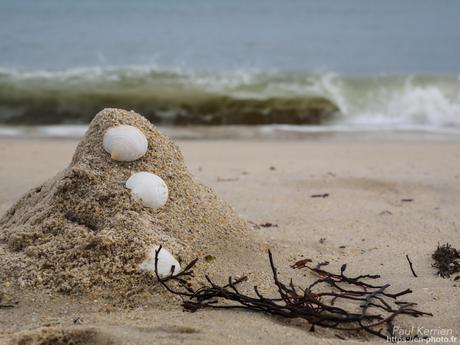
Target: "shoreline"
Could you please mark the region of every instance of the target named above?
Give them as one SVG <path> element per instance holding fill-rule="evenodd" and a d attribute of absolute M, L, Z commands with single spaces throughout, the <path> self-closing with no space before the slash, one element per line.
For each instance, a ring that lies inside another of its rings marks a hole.
<path fill-rule="evenodd" d="M 377 126 L 379 127 L 336 125 L 313 126 L 293 125 L 267 125 L 261 126 L 229 125 L 227 126 L 176 126 L 172 127 L 158 126 L 161 131 L 174 140 L 257 140 L 266 141 L 307 140 L 362 139 L 370 141 L 376 140 L 397 141 L 437 140 L 456 141 L 460 139 L 460 129 L 450 128 L 434 128 L 422 126 Z M 8 139 L 51 140 L 76 140 L 82 138 L 88 127 L 87 125 L 60 125 L 38 126 L 12 126 L 0 125 L 0 140 Z"/>

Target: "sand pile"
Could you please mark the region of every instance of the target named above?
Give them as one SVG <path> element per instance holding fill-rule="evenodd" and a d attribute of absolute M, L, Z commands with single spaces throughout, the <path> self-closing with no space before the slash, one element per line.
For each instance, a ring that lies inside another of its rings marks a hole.
<path fill-rule="evenodd" d="M 139 265 L 153 246 L 161 244 L 176 256 L 182 265 L 194 258 L 209 254 L 227 258 L 226 253 L 232 252 L 232 256 L 237 256 L 248 247 L 246 223 L 238 218 L 234 211 L 209 189 L 199 184 L 187 170 L 182 156 L 176 145 L 156 129 L 148 120 L 133 112 L 115 109 L 105 109 L 95 116 L 87 133 L 78 146 L 69 167 L 42 185 L 28 192 L 0 219 L 0 274 L 8 285 L 18 284 L 23 287 L 43 287 L 70 293 L 83 293 L 100 289 L 111 289 L 123 293 L 152 285 L 152 275 L 139 269 Z M 103 150 L 102 139 L 107 128 L 121 124 L 136 126 L 144 133 L 148 140 L 148 150 L 145 156 L 133 162 L 116 162 Z M 135 198 L 125 186 L 126 180 L 137 171 L 149 171 L 163 178 L 169 189 L 169 199 L 165 206 L 159 209 L 145 208 L 139 199 Z M 230 273 L 234 268 L 228 262 L 227 268 Z"/>

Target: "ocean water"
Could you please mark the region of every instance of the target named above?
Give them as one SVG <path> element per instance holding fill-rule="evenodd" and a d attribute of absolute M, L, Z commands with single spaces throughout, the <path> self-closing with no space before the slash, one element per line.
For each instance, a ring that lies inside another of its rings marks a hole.
<path fill-rule="evenodd" d="M 98 110 L 107 107 L 122 107 L 139 111 L 160 125 L 272 125 L 287 129 L 297 125 L 307 131 L 317 128 L 408 129 L 443 131 L 460 131 L 460 32 L 459 28 L 460 2 L 455 0 L 401 0 L 371 1 L 364 0 L 284 1 L 201 0 L 189 1 L 132 0 L 84 0 L 76 1 L 40 0 L 0 0 L 0 125 L 17 125 L 86 124 Z"/>

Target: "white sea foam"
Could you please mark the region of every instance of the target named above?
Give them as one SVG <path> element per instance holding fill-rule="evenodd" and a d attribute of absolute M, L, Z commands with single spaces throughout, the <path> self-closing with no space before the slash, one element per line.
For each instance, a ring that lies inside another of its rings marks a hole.
<path fill-rule="evenodd" d="M 447 81 L 427 82 L 416 81 L 411 77 L 398 81 L 384 79 L 371 82 L 367 90 L 361 90 L 354 83 L 333 75 L 325 75 L 318 81 L 318 89 L 319 93 L 335 102 L 340 110 L 339 118 L 331 125 L 343 125 L 349 128 L 400 128 L 406 130 L 412 128 L 416 129 L 451 130 L 460 130 L 460 80 L 451 79 Z"/>

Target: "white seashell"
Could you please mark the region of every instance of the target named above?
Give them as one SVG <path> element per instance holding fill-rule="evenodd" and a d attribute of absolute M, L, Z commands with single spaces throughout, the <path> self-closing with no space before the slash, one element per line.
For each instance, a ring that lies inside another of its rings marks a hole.
<path fill-rule="evenodd" d="M 169 277 L 171 273 L 172 266 L 174 266 L 173 275 L 178 274 L 181 270 L 180 264 L 174 257 L 171 253 L 162 247 L 158 254 L 158 258 L 157 271 L 160 278 Z M 156 246 L 149 251 L 147 259 L 141 263 L 139 267 L 144 270 L 155 272 L 155 260 L 156 252 L 160 246 Z"/>
<path fill-rule="evenodd" d="M 139 159 L 147 152 L 148 142 L 144 134 L 136 127 L 125 125 L 121 125 L 109 128 L 105 133 L 103 139 L 103 146 L 106 152 L 110 153 L 113 160 L 120 161 L 133 161 Z"/>
<path fill-rule="evenodd" d="M 152 208 L 159 208 L 165 205 L 168 199 L 168 188 L 165 182 L 158 176 L 154 174 L 147 172 L 139 172 L 132 175 L 126 182 L 126 187 L 131 189 L 131 193 L 140 198 L 143 202 L 144 206 Z"/>

